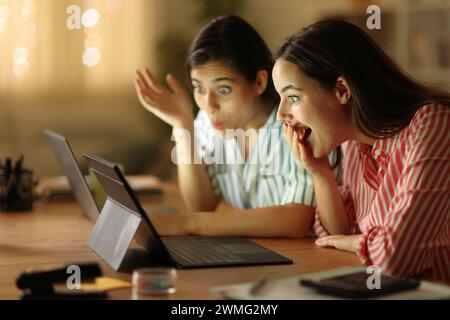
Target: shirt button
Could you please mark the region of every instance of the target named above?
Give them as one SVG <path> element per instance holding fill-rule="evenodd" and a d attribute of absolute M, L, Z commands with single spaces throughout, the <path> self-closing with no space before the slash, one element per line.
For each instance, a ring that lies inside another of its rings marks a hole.
<path fill-rule="evenodd" d="M 374 152 L 374 156 L 377 157 L 379 157 L 381 154 L 381 150 L 380 149 L 376 149 Z"/>

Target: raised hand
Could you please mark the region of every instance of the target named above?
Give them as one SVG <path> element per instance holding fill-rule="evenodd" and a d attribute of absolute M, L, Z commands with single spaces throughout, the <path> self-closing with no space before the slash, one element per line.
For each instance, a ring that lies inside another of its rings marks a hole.
<path fill-rule="evenodd" d="M 192 125 L 194 119 L 192 104 L 189 96 L 184 88 L 180 84 L 171 74 L 167 75 L 166 79 L 169 89 L 162 85 L 148 69 L 137 71 L 137 77 L 134 81 L 136 92 L 142 105 L 148 110 L 173 127 L 183 127 Z"/>

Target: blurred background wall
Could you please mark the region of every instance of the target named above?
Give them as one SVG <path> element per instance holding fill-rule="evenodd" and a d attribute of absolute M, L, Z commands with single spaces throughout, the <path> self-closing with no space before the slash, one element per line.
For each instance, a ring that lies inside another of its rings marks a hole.
<path fill-rule="evenodd" d="M 330 17 L 348 20 L 361 26 L 403 67 L 421 81 L 450 90 L 450 0 L 276 0 L 8 0 L 0 0 L 0 158 L 25 154 L 27 166 L 31 167 L 41 176 L 61 173 L 43 133 L 43 128 L 49 128 L 68 137 L 81 165 L 81 154 L 87 151 L 124 164 L 129 173 L 150 172 L 163 177 L 174 177 L 174 168 L 170 160 L 171 149 L 170 128 L 141 107 L 136 97 L 132 83 L 136 69 L 148 66 L 161 77 L 170 70 L 184 81 L 184 56 L 190 42 L 201 27 L 215 15 L 232 13 L 239 14 L 253 24 L 274 51 L 286 36 L 315 21 Z M 375 3 L 381 7 L 381 30 L 366 30 L 366 7 Z M 81 28 L 72 30 L 66 25 L 73 12 L 73 4 L 81 9 Z"/>

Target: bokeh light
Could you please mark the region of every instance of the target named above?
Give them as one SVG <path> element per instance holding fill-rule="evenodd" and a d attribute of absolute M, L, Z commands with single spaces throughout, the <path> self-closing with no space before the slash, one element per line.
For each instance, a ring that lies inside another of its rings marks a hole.
<path fill-rule="evenodd" d="M 90 28 L 95 26 L 98 22 L 100 18 L 100 13 L 95 9 L 89 9 L 85 11 L 82 16 L 82 23 L 85 28 Z"/>
<path fill-rule="evenodd" d="M 23 62 L 25 63 L 15 64 L 14 65 L 14 74 L 18 77 L 22 77 L 28 70 L 30 66 L 28 61 Z"/>
<path fill-rule="evenodd" d="M 95 66 L 100 62 L 101 58 L 101 53 L 99 49 L 95 47 L 90 47 L 85 50 L 83 54 L 82 59 L 84 65 L 91 68 Z"/>
<path fill-rule="evenodd" d="M 14 65 L 13 70 L 15 75 L 19 77 L 23 76 L 27 71 L 29 68 L 28 53 L 28 49 L 24 47 L 20 47 L 15 49 L 13 55 Z"/>
<path fill-rule="evenodd" d="M 13 55 L 13 59 L 15 64 L 25 64 L 28 60 L 28 49 L 24 47 L 20 47 L 15 49 Z"/>
<path fill-rule="evenodd" d="M 26 18 L 34 14 L 36 10 L 36 5 L 35 0 L 25 0 L 22 5 L 22 15 L 25 19 Z"/>
<path fill-rule="evenodd" d="M 8 19 L 10 14 L 10 10 L 8 5 L 2 5 L 4 6 L 0 6 L 0 21 L 5 21 L 5 23 Z"/>

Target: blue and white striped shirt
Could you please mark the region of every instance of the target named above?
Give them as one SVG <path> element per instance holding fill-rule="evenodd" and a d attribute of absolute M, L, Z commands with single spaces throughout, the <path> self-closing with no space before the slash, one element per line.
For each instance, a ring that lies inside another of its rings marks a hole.
<path fill-rule="evenodd" d="M 206 113 L 200 110 L 194 122 L 196 151 L 206 167 L 215 193 L 235 209 L 247 209 L 274 206 L 294 203 L 315 206 L 315 202 L 313 180 L 311 176 L 295 159 L 289 149 L 283 137 L 282 124 L 276 120 L 277 109 L 274 108 L 263 127 L 259 129 L 254 145 L 251 150 L 247 160 L 243 160 L 237 139 L 223 139 L 220 133 L 214 130 Z"/>

